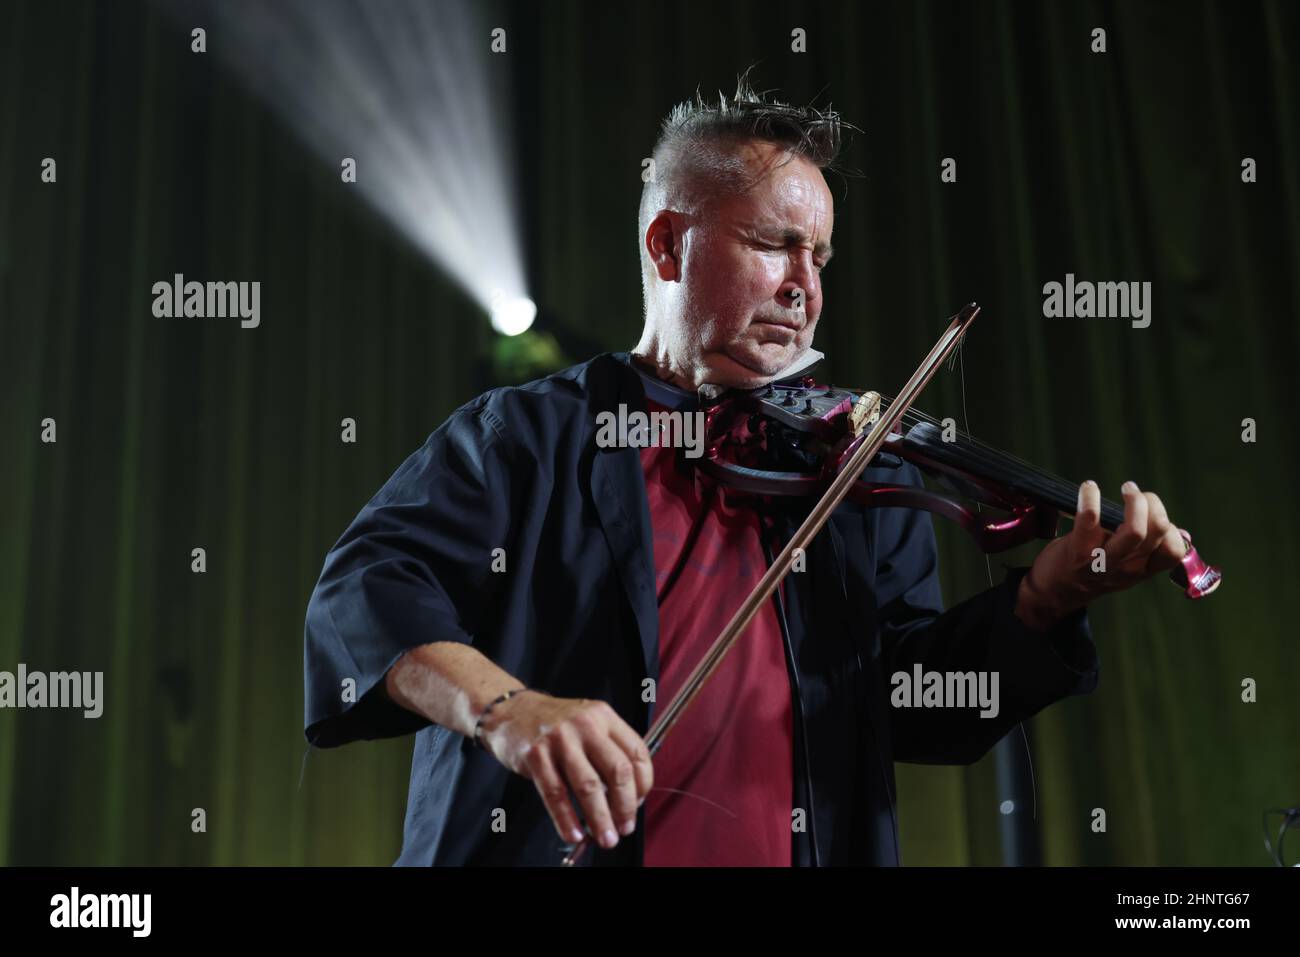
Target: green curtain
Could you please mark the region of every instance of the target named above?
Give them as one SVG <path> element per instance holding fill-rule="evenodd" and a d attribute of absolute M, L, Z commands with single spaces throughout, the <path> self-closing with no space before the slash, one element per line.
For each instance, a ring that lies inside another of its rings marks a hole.
<path fill-rule="evenodd" d="M 958 367 L 932 383 L 922 406 L 1065 476 L 1097 479 L 1112 499 L 1126 478 L 1157 492 L 1227 576 L 1218 595 L 1194 604 L 1160 581 L 1093 606 L 1103 677 L 1095 694 L 1056 705 L 1028 723 L 1047 864 L 1263 864 L 1260 811 L 1300 798 L 1295 692 L 1300 673 L 1285 608 L 1298 572 L 1294 365 L 1300 348 L 1300 168 L 1297 9 L 1289 3 L 938 3 L 778 5 L 684 2 L 611 6 L 569 1 L 492 8 L 509 33 L 514 102 L 500 104 L 515 137 L 534 293 L 571 358 L 634 344 L 642 318 L 634 230 L 641 166 L 667 108 L 695 91 L 729 90 L 750 63 L 757 86 L 835 107 L 862 129 L 847 158 L 864 176 L 836 180 L 837 226 L 819 340 L 832 381 L 894 391 L 962 302 L 983 305 Z M 389 864 L 398 854 L 412 739 L 307 751 L 302 735 L 302 613 L 326 551 L 366 500 L 455 406 L 513 373 L 480 310 L 212 58 L 192 55 L 187 34 L 150 4 L 19 2 L 0 6 L 0 449 L 0 669 L 105 671 L 105 714 L 0 709 L 0 864 Z M 899 767 L 904 860 L 912 864 L 999 864 L 992 758 L 967 768 Z M 151 284 L 174 275 L 262 281 L 262 325 L 153 319 Z M 1042 317 L 1042 285 L 1065 278 L 1152 282 L 1152 323 Z M 985 561 L 955 529 L 938 525 L 945 599 L 953 604 L 1033 555 L 1032 547 Z M 356 419 L 359 442 L 340 442 L 342 418 Z M 57 183 L 41 183 L 42 158 L 57 159 Z M 1241 182 L 1242 158 L 1257 160 L 1258 183 Z M 957 182 L 939 181 L 943 158 L 956 159 Z M 57 421 L 57 443 L 39 441 L 44 418 Z M 190 571 L 194 547 L 207 550 L 207 572 Z M 1242 679 L 1258 682 L 1258 702 L 1242 702 Z M 1258 442 L 1241 441 L 1244 418 L 1257 421 Z M 1107 52 L 1090 52 L 1096 27 L 1106 29 Z M 806 30 L 807 53 L 791 52 L 794 29 Z M 1094 833 L 1092 809 L 1106 809 L 1107 831 Z M 191 829 L 194 808 L 206 811 L 206 832 Z"/>

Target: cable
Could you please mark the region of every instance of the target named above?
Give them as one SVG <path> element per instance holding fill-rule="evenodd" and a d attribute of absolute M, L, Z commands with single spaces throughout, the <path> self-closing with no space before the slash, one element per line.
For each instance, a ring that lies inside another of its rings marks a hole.
<path fill-rule="evenodd" d="M 1300 806 L 1290 808 L 1271 808 L 1264 811 L 1261 818 L 1261 823 L 1264 836 L 1264 847 L 1278 867 L 1287 867 L 1283 854 L 1283 843 L 1286 832 L 1293 824 L 1300 823 Z M 1283 819 L 1279 828 L 1276 840 L 1276 848 L 1270 838 L 1268 819 L 1271 814 L 1282 815 Z"/>

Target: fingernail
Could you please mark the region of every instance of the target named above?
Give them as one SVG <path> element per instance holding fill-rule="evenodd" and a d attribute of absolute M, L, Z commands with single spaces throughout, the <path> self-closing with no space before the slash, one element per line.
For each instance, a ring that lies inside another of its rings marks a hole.
<path fill-rule="evenodd" d="M 583 840 L 584 836 L 582 831 L 575 827 L 570 834 L 570 841 L 575 844 L 579 843 Z"/>
<path fill-rule="evenodd" d="M 604 841 L 607 846 L 612 848 L 614 846 L 618 843 L 618 836 L 614 830 L 611 828 L 604 831 Z"/>
<path fill-rule="evenodd" d="M 620 829 L 620 833 L 624 836 L 630 835 L 635 829 L 635 819 L 629 819 L 623 823 Z"/>
<path fill-rule="evenodd" d="M 1130 480 L 1125 482 L 1122 488 L 1123 492 L 1135 493 L 1139 491 L 1139 488 L 1136 483 Z"/>

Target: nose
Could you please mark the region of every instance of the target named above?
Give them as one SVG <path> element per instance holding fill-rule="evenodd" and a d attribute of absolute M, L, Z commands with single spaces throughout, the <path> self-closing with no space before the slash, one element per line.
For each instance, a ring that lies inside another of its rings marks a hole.
<path fill-rule="evenodd" d="M 777 292 L 777 299 L 784 308 L 798 308 L 800 295 L 802 293 L 803 310 L 815 315 L 820 306 L 821 287 L 819 274 L 813 262 L 812 253 L 804 248 L 791 254 L 786 277 Z"/>

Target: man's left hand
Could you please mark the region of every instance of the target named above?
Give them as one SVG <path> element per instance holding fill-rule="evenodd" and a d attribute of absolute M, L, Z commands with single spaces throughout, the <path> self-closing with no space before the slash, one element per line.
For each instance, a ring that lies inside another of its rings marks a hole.
<path fill-rule="evenodd" d="M 1050 628 L 1058 620 L 1102 595 L 1126 589 L 1150 577 L 1177 565 L 1187 550 L 1179 529 L 1170 521 L 1159 497 L 1153 492 L 1142 492 L 1132 480 L 1122 486 L 1125 511 L 1124 521 L 1112 534 L 1100 526 L 1101 494 L 1096 482 L 1086 481 L 1080 487 L 1074 528 L 1066 535 L 1054 539 L 1040 553 L 1019 586 L 1015 615 L 1025 624 L 1039 630 Z M 1099 548 L 1104 551 L 1104 565 L 1094 551 Z"/>

